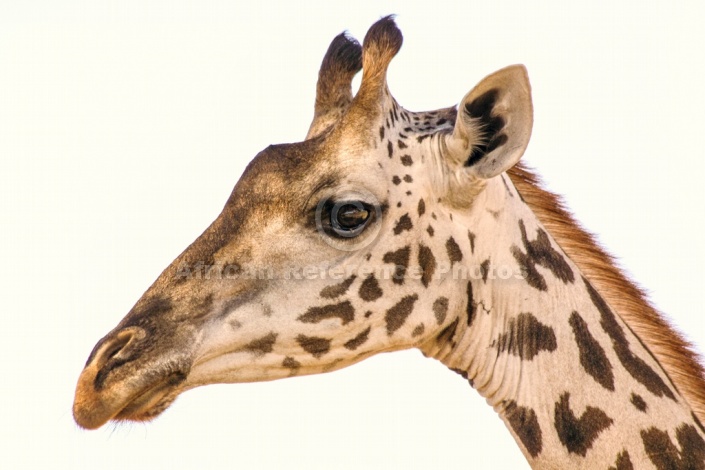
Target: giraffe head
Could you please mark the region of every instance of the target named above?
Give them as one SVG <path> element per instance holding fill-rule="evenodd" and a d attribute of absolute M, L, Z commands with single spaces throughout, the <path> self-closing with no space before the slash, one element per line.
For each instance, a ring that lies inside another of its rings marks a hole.
<path fill-rule="evenodd" d="M 334 39 L 323 61 L 318 82 L 314 118 L 305 142 L 270 146 L 251 161 L 216 220 L 158 278 L 116 328 L 97 343 L 78 381 L 73 412 L 78 425 L 95 429 L 110 420 L 147 420 L 160 414 L 182 391 L 205 384 L 271 380 L 295 375 L 318 373 L 345 367 L 374 354 L 442 341 L 459 323 L 455 311 L 466 308 L 464 292 L 471 287 L 440 275 L 455 264 L 472 262 L 472 240 L 466 227 L 453 223 L 453 213 L 465 213 L 482 204 L 486 183 L 517 163 L 526 148 L 533 124 L 529 82 L 523 66 L 511 66 L 485 78 L 454 107 L 418 113 L 405 110 L 394 101 L 386 85 L 386 69 L 402 43 L 402 36 L 391 18 L 383 18 L 370 28 L 362 46 L 342 34 Z M 362 68 L 361 86 L 353 98 L 351 78 Z"/>

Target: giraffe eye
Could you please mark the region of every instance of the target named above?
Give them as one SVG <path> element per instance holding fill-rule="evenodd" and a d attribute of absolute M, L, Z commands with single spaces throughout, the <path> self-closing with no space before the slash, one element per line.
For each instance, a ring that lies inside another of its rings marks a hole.
<path fill-rule="evenodd" d="M 371 218 L 371 208 L 366 204 L 359 201 L 347 201 L 335 204 L 331 209 L 330 214 L 330 226 L 334 233 L 340 237 L 351 238 L 360 234 L 368 224 Z"/>

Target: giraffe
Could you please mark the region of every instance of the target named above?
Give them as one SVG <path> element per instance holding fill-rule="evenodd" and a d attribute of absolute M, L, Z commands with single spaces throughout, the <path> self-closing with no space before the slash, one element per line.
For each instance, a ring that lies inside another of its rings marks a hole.
<path fill-rule="evenodd" d="M 415 113 L 401 107 L 388 92 L 386 70 L 403 42 L 392 16 L 372 24 L 361 45 L 343 33 L 331 42 L 319 72 L 313 121 L 304 142 L 270 146 L 257 155 L 246 169 L 216 220 L 165 269 L 118 325 L 95 345 L 78 380 L 72 413 L 79 426 L 93 430 L 112 420 L 147 421 L 159 415 L 184 391 L 206 384 L 263 381 L 337 370 L 381 352 L 415 348 L 462 376 L 496 410 L 533 468 L 705 468 L 705 378 L 695 352 L 652 307 L 596 243 L 520 161 L 531 136 L 533 117 L 530 83 L 524 66 L 514 65 L 487 76 L 454 107 Z M 362 69 L 362 82 L 354 97 L 350 81 Z"/>

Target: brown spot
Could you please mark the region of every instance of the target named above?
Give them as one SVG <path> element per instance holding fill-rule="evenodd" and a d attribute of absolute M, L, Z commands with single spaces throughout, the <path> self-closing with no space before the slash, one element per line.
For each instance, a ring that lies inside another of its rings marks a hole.
<path fill-rule="evenodd" d="M 434 235 L 434 230 L 432 226 L 430 224 L 427 228 L 427 232 L 432 238 Z"/>
<path fill-rule="evenodd" d="M 369 334 L 371 330 L 371 327 L 368 328 L 361 332 L 357 336 L 350 340 L 344 343 L 344 347 L 349 350 L 356 350 L 359 346 L 363 344 L 368 340 Z"/>
<path fill-rule="evenodd" d="M 361 299 L 368 302 L 377 300 L 382 297 L 383 293 L 376 278 L 375 278 L 374 274 L 370 274 L 363 282 L 358 292 Z"/>
<path fill-rule="evenodd" d="M 403 284 L 406 271 L 408 267 L 410 255 L 410 249 L 408 246 L 392 252 L 389 252 L 384 255 L 383 260 L 384 263 L 389 263 L 394 265 L 393 282 L 397 284 Z"/>
<path fill-rule="evenodd" d="M 468 327 L 470 327 L 475 317 L 477 305 L 474 301 L 472 283 L 468 281 L 466 290 L 467 296 L 467 304 L 466 308 L 467 312 L 467 323 Z"/>
<path fill-rule="evenodd" d="M 385 134 L 385 128 L 384 126 L 380 126 L 379 130 L 380 140 L 384 140 Z"/>
<path fill-rule="evenodd" d="M 445 243 L 447 253 L 452 266 L 454 263 L 462 261 L 463 257 L 462 252 L 459 246 L 452 236 L 446 241 L 446 245 Z"/>
<path fill-rule="evenodd" d="M 403 214 L 397 222 L 393 230 L 395 235 L 399 235 L 402 231 L 410 231 L 413 227 L 411 220 L 408 214 Z"/>
<path fill-rule="evenodd" d="M 370 311 L 367 311 L 364 315 L 365 318 L 369 318 L 372 314 L 374 312 Z"/>
<path fill-rule="evenodd" d="M 387 333 L 390 336 L 401 327 L 412 312 L 415 303 L 418 298 L 417 293 L 403 298 L 386 312 L 385 318 Z"/>
<path fill-rule="evenodd" d="M 468 232 L 468 237 L 470 244 L 471 249 L 471 253 L 474 254 L 475 242 L 476 235 L 473 232 L 469 231 Z"/>
<path fill-rule="evenodd" d="M 357 277 L 353 274 L 351 277 L 345 280 L 338 284 L 327 286 L 320 291 L 320 296 L 324 298 L 331 299 L 344 295 L 347 291 L 350 286 Z"/>
<path fill-rule="evenodd" d="M 613 420 L 607 416 L 605 412 L 595 407 L 587 406 L 583 414 L 578 419 L 574 414 L 569 405 L 570 394 L 565 392 L 555 404 L 554 424 L 559 438 L 563 445 L 567 448 L 568 452 L 580 455 L 584 457 L 591 448 L 594 442 L 603 431 L 613 424 Z"/>
<path fill-rule="evenodd" d="M 554 276 L 566 284 L 574 282 L 574 274 L 572 270 L 562 254 L 553 248 L 548 234 L 541 228 L 537 228 L 537 237 L 535 241 L 529 241 L 523 220 L 519 220 L 519 226 L 521 233 L 522 240 L 526 253 L 522 252 L 518 246 L 512 244 L 511 251 L 519 265 L 525 275 L 525 279 L 529 285 L 541 291 L 547 291 L 547 285 L 545 279 L 541 273 L 535 268 L 537 264 L 551 271 Z"/>
<path fill-rule="evenodd" d="M 519 406 L 515 401 L 511 400 L 505 403 L 504 412 L 505 419 L 530 455 L 535 458 L 542 452 L 542 432 L 535 411 L 531 408 Z"/>
<path fill-rule="evenodd" d="M 401 161 L 404 166 L 411 166 L 413 163 L 413 161 L 410 155 L 404 155 L 401 157 Z"/>
<path fill-rule="evenodd" d="M 647 408 L 647 404 L 643 398 L 639 395 L 635 393 L 632 393 L 630 399 L 631 403 L 635 406 L 636 409 L 642 412 L 646 412 Z"/>
<path fill-rule="evenodd" d="M 614 466 L 610 466 L 607 470 L 633 470 L 633 465 L 630 459 L 630 457 L 626 449 L 618 454 Z"/>
<path fill-rule="evenodd" d="M 520 267 L 523 277 L 530 286 L 538 290 L 543 291 L 547 291 L 547 285 L 544 276 L 536 270 L 535 266 L 530 257 L 524 254 L 516 245 L 512 245 L 511 250 L 513 255 Z"/>
<path fill-rule="evenodd" d="M 420 324 L 416 326 L 412 332 L 412 337 L 416 337 L 421 335 L 425 331 L 425 327 L 423 323 L 420 323 Z"/>
<path fill-rule="evenodd" d="M 421 217 L 425 212 L 425 203 L 423 199 L 420 199 L 418 203 L 417 210 L 419 217 Z"/>
<path fill-rule="evenodd" d="M 412 176 L 407 174 L 407 175 L 404 176 L 403 179 L 405 182 L 409 183 L 413 182 L 413 180 Z"/>
<path fill-rule="evenodd" d="M 397 144 L 400 149 L 404 149 L 407 148 L 407 144 L 401 140 L 398 140 Z"/>
<path fill-rule="evenodd" d="M 332 304 L 321 307 L 310 307 L 305 314 L 300 315 L 297 320 L 306 323 L 318 323 L 324 320 L 332 318 L 339 318 L 342 322 L 343 326 L 353 320 L 355 311 L 350 301 L 345 301 L 337 304 Z"/>
<path fill-rule="evenodd" d="M 574 310 L 570 317 L 569 322 L 572 328 L 579 351 L 579 357 L 580 363 L 586 372 L 601 385 L 608 390 L 613 391 L 615 390 L 612 366 L 608 359 L 604 350 L 590 332 L 587 324 L 577 312 Z"/>
<path fill-rule="evenodd" d="M 488 258 L 482 262 L 480 266 L 480 270 L 482 277 L 483 282 L 486 283 L 489 274 L 490 268 L 490 259 Z"/>
<path fill-rule="evenodd" d="M 536 317 L 530 313 L 521 313 L 515 318 L 510 318 L 508 325 L 508 331 L 500 335 L 491 345 L 497 348 L 500 353 L 506 351 L 515 356 L 519 357 L 523 360 L 532 360 L 539 352 L 544 351 L 552 352 L 556 350 L 557 346 L 556 337 L 553 328 L 545 325 L 538 321 Z"/>
<path fill-rule="evenodd" d="M 390 142 L 392 141 L 388 141 L 387 147 L 388 153 L 388 157 L 391 158 L 393 157 L 393 144 Z M 387 127 L 389 127 L 388 125 Z"/>
<path fill-rule="evenodd" d="M 242 351 L 253 353 L 257 358 L 271 352 L 276 341 L 277 335 L 276 333 L 270 332 L 270 333 L 260 338 L 254 340 L 249 343 L 241 348 Z"/>
<path fill-rule="evenodd" d="M 485 210 L 489 213 L 491 214 L 494 219 L 498 219 L 500 215 L 500 211 L 495 211 L 488 209 Z"/>
<path fill-rule="evenodd" d="M 593 303 L 599 312 L 601 317 L 601 325 L 603 329 L 611 339 L 614 350 L 619 360 L 630 375 L 636 380 L 643 385 L 652 393 L 657 396 L 666 396 L 676 401 L 675 395 L 656 372 L 642 359 L 634 354 L 631 350 L 629 343 L 622 328 L 618 323 L 614 314 L 602 298 L 593 288 L 589 282 L 583 278 L 584 283 L 587 289 Z M 648 351 L 645 345 L 641 346 Z"/>
<path fill-rule="evenodd" d="M 319 358 L 325 354 L 330 351 L 330 345 L 331 341 L 328 339 L 317 337 L 311 337 L 301 334 L 296 337 L 297 343 L 307 352 L 316 358 Z"/>
<path fill-rule="evenodd" d="M 457 316 L 453 321 L 447 326 L 437 335 L 436 340 L 437 344 L 441 344 L 450 343 L 451 347 L 455 347 L 454 341 L 454 337 L 459 323 L 459 319 Z"/>
<path fill-rule="evenodd" d="M 674 430 L 680 450 L 673 443 L 668 433 L 654 427 L 641 431 L 641 435 L 647 455 L 651 461 L 658 470 L 683 470 L 687 469 L 698 470 L 705 470 L 705 442 L 693 425 L 683 424 Z"/>
<path fill-rule="evenodd" d="M 393 184 L 398 185 L 401 183 L 401 179 L 396 175 L 394 175 L 392 179 Z"/>
<path fill-rule="evenodd" d="M 287 356 L 282 362 L 282 366 L 287 368 L 291 370 L 291 375 L 295 375 L 298 371 L 298 370 L 301 366 L 301 364 L 295 359 L 291 357 Z"/>
<path fill-rule="evenodd" d="M 419 265 L 422 271 L 422 275 L 421 279 L 423 286 L 427 288 L 432 279 L 436 268 L 436 261 L 434 256 L 430 248 L 420 244 L 419 247 L 418 259 Z"/>
<path fill-rule="evenodd" d="M 449 302 L 448 298 L 444 297 L 440 297 L 435 300 L 432 308 L 438 325 L 441 325 L 445 320 L 449 306 Z"/>

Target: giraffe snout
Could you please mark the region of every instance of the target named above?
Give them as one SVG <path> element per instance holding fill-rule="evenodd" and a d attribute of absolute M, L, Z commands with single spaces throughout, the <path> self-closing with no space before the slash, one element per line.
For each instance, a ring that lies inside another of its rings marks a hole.
<path fill-rule="evenodd" d="M 90 368 L 97 371 L 94 383 L 96 390 L 101 389 L 107 376 L 112 370 L 117 368 L 134 359 L 147 336 L 146 331 L 140 327 L 132 326 L 111 333 L 98 343 L 89 357 L 86 364 L 86 369 Z"/>
<path fill-rule="evenodd" d="M 114 416 L 120 410 L 115 404 L 125 401 L 120 390 L 105 390 L 105 382 L 111 372 L 134 359 L 136 350 L 146 337 L 146 332 L 141 328 L 133 326 L 115 331 L 110 333 L 97 344 L 90 355 L 80 376 L 77 384 L 73 410 L 75 420 L 82 428 L 93 429 L 99 427 Z"/>

